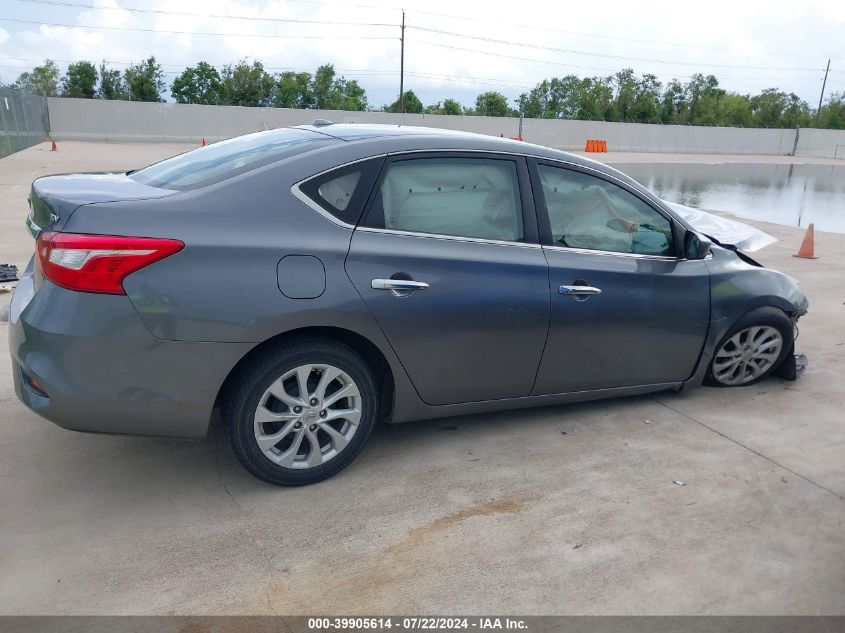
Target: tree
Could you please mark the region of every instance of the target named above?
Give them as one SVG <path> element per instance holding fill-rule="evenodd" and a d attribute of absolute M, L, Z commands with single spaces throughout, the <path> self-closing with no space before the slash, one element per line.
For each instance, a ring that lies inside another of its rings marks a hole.
<path fill-rule="evenodd" d="M 602 78 L 595 77 L 581 79 L 576 87 L 574 97 L 577 107 L 574 118 L 592 120 L 611 120 L 613 116 L 613 92 L 612 81 L 610 77 Z"/>
<path fill-rule="evenodd" d="M 661 122 L 665 124 L 671 124 L 680 122 L 681 118 L 687 107 L 684 86 L 678 79 L 672 79 L 667 86 L 662 97 L 660 107 L 660 114 Z"/>
<path fill-rule="evenodd" d="M 364 111 L 367 107 L 367 99 L 365 90 L 360 86 L 356 80 L 347 80 L 342 77 L 335 81 L 335 84 L 332 102 L 332 108 L 350 111 Z"/>
<path fill-rule="evenodd" d="M 233 66 L 229 65 L 224 67 L 222 75 L 222 103 L 233 105 L 259 107 L 272 105 L 276 84 L 272 76 L 265 71 L 262 62 L 255 60 L 251 64 L 246 60 L 242 60 Z"/>
<path fill-rule="evenodd" d="M 165 88 L 164 72 L 153 55 L 138 64 L 133 64 L 127 67 L 124 72 L 124 79 L 127 87 L 130 100 L 152 102 L 163 101 L 162 93 Z"/>
<path fill-rule="evenodd" d="M 315 98 L 312 89 L 312 77 L 310 73 L 304 72 L 295 72 L 289 71 L 281 74 L 278 78 L 276 92 L 274 100 L 274 106 L 284 108 L 313 108 L 315 103 Z"/>
<path fill-rule="evenodd" d="M 219 104 L 221 100 L 222 81 L 216 68 L 204 61 L 200 61 L 195 67 L 186 68 L 173 82 L 171 86 L 171 94 L 177 103 L 210 104 Z"/>
<path fill-rule="evenodd" d="M 407 113 L 423 113 L 424 109 L 422 102 L 413 91 L 410 89 L 404 92 L 404 111 Z M 394 103 L 384 108 L 385 111 L 399 113 L 401 109 L 400 101 L 398 98 Z"/>
<path fill-rule="evenodd" d="M 318 109 L 332 109 L 332 102 L 335 73 L 333 64 L 324 64 L 317 68 L 312 84 L 312 90 L 314 95 L 315 105 Z"/>
<path fill-rule="evenodd" d="M 21 73 L 14 84 L 15 88 L 25 91 L 49 97 L 55 97 L 58 93 L 58 88 L 59 70 L 55 63 L 51 60 L 47 59 L 42 66 L 37 66 L 30 71 Z"/>
<path fill-rule="evenodd" d="M 438 102 L 425 107 L 423 111 L 426 114 L 455 115 L 460 115 L 464 113 L 464 110 L 460 103 L 455 99 L 447 98 L 442 103 Z"/>
<path fill-rule="evenodd" d="M 792 92 L 787 96 L 785 106 L 780 123 L 781 127 L 794 128 L 810 126 L 811 121 L 811 113 L 809 105 Z"/>
<path fill-rule="evenodd" d="M 443 103 L 443 113 L 447 115 L 460 115 L 463 113 L 463 109 L 460 103 L 456 99 L 446 98 Z"/>
<path fill-rule="evenodd" d="M 97 96 L 102 99 L 110 100 L 125 99 L 129 99 L 129 92 L 122 74 L 119 70 L 106 68 L 105 61 L 101 63 L 99 70 L 100 83 L 97 92 Z"/>
<path fill-rule="evenodd" d="M 845 91 L 838 93 L 833 93 L 828 97 L 827 101 L 820 109 L 818 115 L 818 125 L 824 128 L 841 129 L 845 129 Z"/>
<path fill-rule="evenodd" d="M 636 95 L 630 113 L 632 120 L 637 122 L 652 123 L 656 123 L 660 121 L 660 95 L 661 83 L 654 74 L 645 74 L 637 81 L 636 90 Z"/>
<path fill-rule="evenodd" d="M 793 93 L 787 94 L 774 88 L 768 88 L 750 99 L 750 106 L 754 125 L 761 127 L 796 127 L 809 125 L 811 119 L 809 105 Z"/>
<path fill-rule="evenodd" d="M 612 110 L 612 119 L 620 121 L 632 121 L 632 113 L 637 95 L 638 90 L 637 81 L 633 69 L 628 68 L 617 72 L 611 80 L 615 92 Z"/>
<path fill-rule="evenodd" d="M 342 76 L 337 78 L 333 64 L 325 64 L 317 68 L 311 83 L 311 88 L 316 108 L 323 109 L 363 110 L 367 108 L 367 99 L 365 90 L 354 80 L 347 80 Z"/>
<path fill-rule="evenodd" d="M 544 80 L 529 92 L 521 95 L 517 101 L 520 112 L 527 118 L 573 118 L 577 113 L 578 108 L 577 97 L 581 80 L 573 75 L 568 75 L 561 78 L 554 77 L 549 80 Z"/>
<path fill-rule="evenodd" d="M 476 99 L 476 105 L 475 110 L 477 115 L 486 116 L 502 117 L 511 115 L 513 113 L 508 104 L 507 98 L 499 92 L 492 91 L 488 91 L 478 95 Z"/>
<path fill-rule="evenodd" d="M 74 63 L 69 64 L 67 71 L 62 81 L 62 92 L 61 96 L 65 97 L 86 98 L 94 98 L 96 91 L 96 86 L 98 77 L 97 68 L 93 63 L 86 61 L 79 61 Z"/>
<path fill-rule="evenodd" d="M 721 100 L 719 117 L 720 125 L 742 127 L 746 127 L 752 125 L 752 117 L 750 99 L 749 95 L 743 95 L 735 93 L 729 92 Z"/>

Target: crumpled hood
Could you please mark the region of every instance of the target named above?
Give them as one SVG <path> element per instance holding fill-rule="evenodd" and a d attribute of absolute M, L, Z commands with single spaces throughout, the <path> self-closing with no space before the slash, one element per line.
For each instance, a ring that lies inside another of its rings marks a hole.
<path fill-rule="evenodd" d="M 730 245 L 741 251 L 750 252 L 757 251 L 777 241 L 776 238 L 750 225 L 731 219 L 679 204 L 667 201 L 662 201 L 679 215 L 697 231 L 716 240 L 723 245 Z"/>

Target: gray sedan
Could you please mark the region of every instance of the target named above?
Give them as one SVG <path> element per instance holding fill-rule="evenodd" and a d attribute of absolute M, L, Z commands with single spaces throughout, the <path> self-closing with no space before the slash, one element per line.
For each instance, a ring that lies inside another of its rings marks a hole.
<path fill-rule="evenodd" d="M 134 172 L 60 175 L 37 179 L 32 186 L 28 224 L 37 241 L 35 255 L 13 295 L 10 342 L 17 396 L 34 411 L 65 428 L 83 431 L 187 437 L 203 437 L 218 407 L 234 452 L 252 474 L 276 485 L 313 483 L 339 472 L 359 454 L 376 424 L 692 388 L 706 382 L 721 386 L 749 385 L 774 372 L 794 375 L 794 322 L 807 311 L 807 301 L 792 278 L 763 267 L 731 245 L 707 238 L 647 190 L 616 170 L 574 155 L 516 141 L 431 129 L 367 125 L 315 125 L 265 131 L 200 148 Z"/>

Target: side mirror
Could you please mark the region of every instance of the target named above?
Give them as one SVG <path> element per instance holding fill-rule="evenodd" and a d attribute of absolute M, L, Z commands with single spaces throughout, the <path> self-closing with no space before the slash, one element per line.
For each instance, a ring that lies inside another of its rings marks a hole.
<path fill-rule="evenodd" d="M 697 260 L 704 259 L 710 253 L 712 244 L 711 242 L 703 238 L 693 231 L 686 231 L 684 238 L 684 258 L 692 260 Z"/>

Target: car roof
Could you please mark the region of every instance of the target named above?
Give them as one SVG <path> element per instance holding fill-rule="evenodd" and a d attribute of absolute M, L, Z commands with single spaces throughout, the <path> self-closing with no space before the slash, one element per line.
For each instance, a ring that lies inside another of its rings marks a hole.
<path fill-rule="evenodd" d="M 327 123 L 319 125 L 300 125 L 295 127 L 299 129 L 305 129 L 348 141 L 369 138 L 399 136 L 441 136 L 453 138 L 458 137 L 464 137 L 468 139 L 477 138 L 489 138 L 484 135 L 461 131 L 429 127 L 383 124 L 342 124 Z"/>
<path fill-rule="evenodd" d="M 378 141 L 380 151 L 407 151 L 415 139 L 420 141 L 419 150 L 432 149 L 439 141 L 443 141 L 443 148 L 494 151 L 567 161 L 594 169 L 615 176 L 621 175 L 618 171 L 600 162 L 564 151 L 509 138 L 463 131 L 429 127 L 382 124 L 344 124 L 325 123 L 318 125 L 299 125 L 294 128 L 308 130 L 350 143 Z"/>

